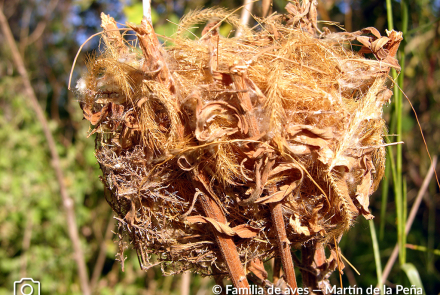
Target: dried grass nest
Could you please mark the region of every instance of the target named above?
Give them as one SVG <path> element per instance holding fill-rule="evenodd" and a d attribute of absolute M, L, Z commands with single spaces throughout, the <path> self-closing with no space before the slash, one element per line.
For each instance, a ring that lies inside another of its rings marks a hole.
<path fill-rule="evenodd" d="M 237 18 L 228 11 L 218 8 L 191 12 L 180 21 L 177 31 L 166 47 L 160 44 L 150 23 L 145 18 L 140 25 L 128 23 L 128 28 L 136 33 L 136 40 L 129 41 L 110 16 L 102 14 L 102 21 L 104 46 L 99 55 L 90 57 L 87 62 L 88 72 L 77 83 L 77 92 L 84 117 L 94 126 L 91 134 L 96 133 L 96 156 L 103 173 L 102 180 L 107 190 L 106 198 L 119 219 L 120 259 L 124 260 L 125 237 L 137 251 L 142 267 L 149 268 L 154 253 L 165 274 L 174 274 L 190 269 L 203 275 L 228 274 L 228 269 L 217 237 L 231 240 L 247 273 L 250 261 L 264 261 L 275 256 L 278 245 L 274 222 L 270 212 L 271 205 L 281 204 L 287 242 L 295 250 L 316 240 L 323 243 L 337 241 L 359 215 L 370 218 L 369 197 L 377 188 L 384 172 L 385 150 L 383 137 L 387 129 L 382 116 L 382 106 L 389 101 L 392 93 L 385 84 L 390 68 L 400 69 L 395 56 L 402 34 L 391 30 L 385 38 L 374 27 L 351 33 L 320 32 L 316 25 L 316 17 L 311 10 L 305 14 L 291 3 L 287 7 L 288 14 L 274 14 L 264 19 L 257 19 L 259 26 L 255 29 L 241 26 Z M 240 37 L 226 38 L 219 35 L 218 26 L 226 21 L 242 32 Z M 207 23 L 202 35 L 190 39 L 187 32 L 194 24 Z"/>

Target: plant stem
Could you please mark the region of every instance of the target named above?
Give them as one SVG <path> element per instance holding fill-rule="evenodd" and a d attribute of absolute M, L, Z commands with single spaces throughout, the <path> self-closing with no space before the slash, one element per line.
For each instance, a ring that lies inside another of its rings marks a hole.
<path fill-rule="evenodd" d="M 213 228 L 213 232 L 216 238 L 217 244 L 227 265 L 230 276 L 233 283 L 236 288 L 242 288 L 249 289 L 249 285 L 243 268 L 235 245 L 232 239 L 232 237 L 221 234 Z M 219 222 L 227 224 L 226 218 L 220 208 L 215 201 L 208 197 L 203 194 L 199 197 L 201 201 L 202 206 L 206 216 L 214 219 Z"/>
<path fill-rule="evenodd" d="M 393 23 L 392 8 L 391 0 L 386 0 L 387 17 L 388 25 L 388 30 L 390 30 L 391 31 L 394 27 Z"/>
<path fill-rule="evenodd" d="M 387 212 L 386 212 L 388 200 L 389 181 L 390 173 L 390 168 L 389 166 L 390 160 L 388 157 L 386 160 L 386 165 L 385 169 L 384 178 L 382 181 L 381 205 L 380 218 L 379 234 L 379 238 L 382 242 L 384 236 L 385 224 Z"/>
<path fill-rule="evenodd" d="M 244 2 L 241 14 L 240 23 L 245 26 L 247 26 L 248 25 L 251 14 L 252 9 L 254 1 L 256 0 L 244 0 Z M 240 27 L 237 31 L 236 36 L 237 37 L 241 36 L 243 32 L 241 28 Z"/>
<path fill-rule="evenodd" d="M 271 10 L 272 0 L 262 0 L 262 16 L 263 18 L 268 16 L 270 14 Z"/>
<path fill-rule="evenodd" d="M 406 239 L 404 231 L 406 215 L 404 217 L 405 207 L 406 205 L 404 201 L 405 197 L 403 193 L 402 156 L 402 145 L 398 145 L 396 149 L 396 167 L 395 174 L 392 179 L 395 179 L 394 186 L 397 221 L 397 228 L 399 251 L 399 261 L 402 266 L 406 261 L 405 249 Z M 401 46 L 400 51 L 401 54 L 400 59 L 401 70 L 399 78 L 396 71 L 393 68 L 392 73 L 393 80 L 395 81 L 394 90 L 395 104 L 394 113 L 394 117 L 396 121 L 396 127 L 397 141 L 402 141 L 402 93 L 398 90 L 403 88 L 404 67 L 405 65 L 403 50 L 403 46 Z M 388 28 L 390 31 L 394 29 L 391 0 L 387 0 L 387 12 Z M 406 5 L 403 0 L 401 1 L 402 9 L 403 29 L 405 34 L 406 32 L 408 19 Z"/>
<path fill-rule="evenodd" d="M 279 202 L 274 204 L 270 204 L 270 208 L 274 229 L 276 233 L 277 237 L 278 247 L 284 272 L 286 276 L 286 280 L 289 285 L 293 290 L 293 294 L 297 294 L 296 289 L 297 289 L 297 285 L 293 262 L 290 249 L 290 243 L 287 237 L 285 225 L 282 212 L 282 204 Z"/>
<path fill-rule="evenodd" d="M 369 220 L 370 231 L 372 239 L 373 248 L 375 261 L 376 266 L 376 270 L 378 282 L 378 286 L 380 287 L 380 294 L 383 294 L 382 268 L 381 263 L 379 246 L 378 242 L 375 228 L 374 223 L 372 219 Z"/>
<path fill-rule="evenodd" d="M 142 0 L 143 4 L 143 16 L 151 23 L 149 24 L 154 24 L 152 23 L 151 10 L 151 0 Z"/>
<path fill-rule="evenodd" d="M 191 276 L 191 272 L 187 271 L 182 274 L 180 293 L 180 295 L 189 295 L 190 293 Z"/>
<path fill-rule="evenodd" d="M 419 245 L 407 244 L 406 243 L 406 248 L 418 251 L 426 252 L 434 254 L 440 256 L 440 250 L 438 249 L 430 249 L 427 247 Z"/>
<path fill-rule="evenodd" d="M 424 194 L 426 193 L 428 186 L 434 174 L 435 169 L 437 162 L 437 156 L 434 156 L 432 163 L 429 169 L 421 187 L 419 191 L 415 201 L 412 207 L 406 223 L 405 234 L 408 234 L 411 228 L 413 222 L 417 213 L 419 207 Z M 386 264 L 382 274 L 382 282 L 385 282 L 393 266 L 398 254 L 398 245 L 396 244 L 391 255 Z"/>
<path fill-rule="evenodd" d="M 99 252 L 94 267 L 92 274 L 92 277 L 90 281 L 90 289 L 93 291 L 97 284 L 103 269 L 107 252 L 107 243 L 111 238 L 113 234 L 112 230 L 113 230 L 115 226 L 115 222 L 113 216 L 113 211 L 111 211 L 105 232 L 103 238 L 99 247 Z"/>
<path fill-rule="evenodd" d="M 281 264 L 282 266 L 281 258 L 277 256 L 274 259 L 273 276 L 273 283 L 276 284 L 281 277 Z"/>

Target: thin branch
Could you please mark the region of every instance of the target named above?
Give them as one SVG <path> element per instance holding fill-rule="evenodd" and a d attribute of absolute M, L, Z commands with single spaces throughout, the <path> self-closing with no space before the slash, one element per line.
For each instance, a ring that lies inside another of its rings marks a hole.
<path fill-rule="evenodd" d="M 272 0 L 262 0 L 262 17 L 264 18 L 270 14 L 272 5 Z"/>
<path fill-rule="evenodd" d="M 27 39 L 29 35 L 29 25 L 31 20 L 32 12 L 33 10 L 31 6 L 27 6 L 24 10 L 21 18 L 22 24 L 20 27 L 20 32 L 19 36 L 20 36 L 19 48 L 20 52 L 22 55 L 24 54 L 25 42 L 22 42 Z"/>
<path fill-rule="evenodd" d="M 244 0 L 244 3 L 243 8 L 241 14 L 240 22 L 243 26 L 247 26 L 248 25 L 251 14 L 252 9 L 254 1 L 256 0 Z M 243 30 L 240 28 L 237 30 L 236 37 L 240 37 L 243 33 Z"/>
<path fill-rule="evenodd" d="M 274 257 L 273 274 L 273 283 L 276 284 L 281 277 L 281 264 L 282 266 L 281 258 L 277 256 Z"/>
<path fill-rule="evenodd" d="M 405 231 L 406 236 L 410 230 L 424 195 L 426 192 L 429 184 L 434 174 L 437 161 L 437 156 L 434 156 L 430 167 L 416 198 L 416 199 L 412 207 L 408 218 L 406 224 Z M 385 282 L 398 256 L 398 245 L 396 244 L 390 257 L 383 271 L 382 278 L 382 282 Z M 382 286 L 376 286 L 380 288 Z"/>
<path fill-rule="evenodd" d="M 182 295 L 189 295 L 190 293 L 190 289 L 191 273 L 188 271 L 187 271 L 182 274 L 180 293 Z"/>
<path fill-rule="evenodd" d="M 297 294 L 297 285 L 295 272 L 292 258 L 290 242 L 287 237 L 286 231 L 286 227 L 283 218 L 282 209 L 282 205 L 279 201 L 278 203 L 272 204 L 269 205 L 273 224 L 274 230 L 276 234 L 277 238 L 278 254 L 280 255 L 283 269 L 286 277 L 286 280 L 293 292 L 292 294 Z"/>
<path fill-rule="evenodd" d="M 151 7 L 151 0 L 143 0 L 143 14 L 144 18 L 145 18 L 152 24 Z"/>
<path fill-rule="evenodd" d="M 224 259 L 231 279 L 233 283 L 234 287 L 239 288 L 246 289 L 250 289 L 247 279 L 238 254 L 237 249 L 232 237 L 220 234 L 219 232 L 214 229 L 212 231 L 215 236 L 217 244 Z M 201 201 L 202 207 L 205 212 L 206 216 L 214 219 L 222 223 L 227 223 L 226 218 L 224 214 L 221 209 L 213 199 L 203 195 L 198 198 L 202 200 Z"/>
<path fill-rule="evenodd" d="M 16 67 L 23 80 L 23 86 L 32 108 L 35 111 L 37 118 L 41 125 L 48 144 L 52 159 L 51 163 L 55 171 L 56 177 L 58 182 L 63 205 L 65 210 L 69 236 L 73 246 L 75 259 L 77 264 L 80 283 L 83 294 L 90 295 L 88 280 L 87 270 L 83 254 L 80 243 L 74 210 L 74 202 L 69 196 L 64 181 L 63 172 L 61 168 L 59 156 L 56 147 L 55 141 L 49 127 L 48 122 L 41 107 L 38 102 L 36 95 L 32 86 L 22 58 L 18 50 L 16 42 L 13 36 L 8 22 L 2 10 L 0 10 L 0 25 L 6 40 L 10 48 L 13 60 Z"/>
<path fill-rule="evenodd" d="M 99 247 L 99 251 L 97 259 L 93 270 L 92 277 L 90 283 L 90 289 L 93 290 L 95 288 L 102 271 L 105 262 L 107 247 L 107 241 L 111 239 L 113 233 L 112 229 L 113 229 L 115 225 L 113 215 L 113 211 L 112 211 L 108 222 L 104 236 Z"/>
<path fill-rule="evenodd" d="M 43 20 L 39 22 L 34 30 L 30 35 L 29 33 L 29 29 L 27 24 L 26 27 L 22 32 L 21 36 L 22 34 L 20 45 L 20 50 L 21 54 L 25 54 L 24 53 L 25 48 L 39 39 L 43 33 L 46 27 L 49 22 L 49 19 L 57 5 L 59 0 L 51 0 L 49 4 L 48 4 L 46 8 L 46 12 L 45 16 Z M 32 13 L 32 8 L 31 11 Z M 25 34 L 23 33 L 26 32 Z"/>
<path fill-rule="evenodd" d="M 249 22 L 254 1 L 250 0 L 245 0 L 244 7 L 242 10 L 240 22 L 242 25 L 247 26 Z"/>
<path fill-rule="evenodd" d="M 352 32 L 352 15 L 353 17 L 351 6 L 352 2 L 349 0 L 345 0 L 346 12 L 345 11 L 344 26 L 346 31 L 348 32 Z"/>

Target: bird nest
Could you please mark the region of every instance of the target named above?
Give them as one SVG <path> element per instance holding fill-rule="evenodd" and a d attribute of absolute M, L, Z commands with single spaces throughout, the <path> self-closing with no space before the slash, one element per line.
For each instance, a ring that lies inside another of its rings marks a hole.
<path fill-rule="evenodd" d="M 77 92 L 84 116 L 94 127 L 90 134 L 96 133 L 96 157 L 103 173 L 102 180 L 106 189 L 106 199 L 118 216 L 121 261 L 126 239 L 137 252 L 142 268 L 150 267 L 153 253 L 165 274 L 174 274 L 190 269 L 203 275 L 232 274 L 227 251 L 231 250 L 246 274 L 258 268 L 252 262 L 269 260 L 286 244 L 295 249 L 316 243 L 329 244 L 335 261 L 336 242 L 360 214 L 370 219 L 369 197 L 376 189 L 384 173 L 385 151 L 383 138 L 386 128 L 382 115 L 382 106 L 389 101 L 392 93 L 385 84 L 390 68 L 399 69 L 395 54 L 402 38 L 400 33 L 391 30 L 385 38 L 374 27 L 351 33 L 320 32 L 316 25 L 316 12 L 310 7 L 306 14 L 301 6 L 290 3 L 287 7 L 288 14 L 274 14 L 264 19 L 257 19 L 259 26 L 255 29 L 243 27 L 234 15 L 223 9 L 199 10 L 188 14 L 179 23 L 176 34 L 171 38 L 165 38 L 167 46 L 160 44 L 149 21 L 144 19 L 140 25 L 128 23 L 128 28 L 136 33 L 135 41 L 120 33 L 113 18 L 102 13 L 103 45 L 101 52 L 87 59 L 88 72 L 77 82 Z M 241 32 L 241 37 L 227 38 L 219 35 L 219 26 L 227 22 Z M 201 35 L 191 39 L 190 27 L 208 22 Z M 331 271 L 337 267 L 327 259 Z"/>

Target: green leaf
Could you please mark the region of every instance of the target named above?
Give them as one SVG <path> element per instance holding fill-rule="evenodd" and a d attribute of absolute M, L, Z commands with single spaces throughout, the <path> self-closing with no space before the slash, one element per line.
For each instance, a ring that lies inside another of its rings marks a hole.
<path fill-rule="evenodd" d="M 401 266 L 402 269 L 406 274 L 411 284 L 412 285 L 413 285 L 417 288 L 422 288 L 423 292 L 424 295 L 425 293 L 423 287 L 423 285 L 418 271 L 416 267 L 411 263 L 406 263 Z"/>
<path fill-rule="evenodd" d="M 376 272 L 378 280 L 378 284 L 380 287 L 380 293 L 383 294 L 383 290 L 382 285 L 383 285 L 382 280 L 382 269 L 380 255 L 379 244 L 378 244 L 376 232 L 373 220 L 371 219 L 369 222 L 371 237 L 372 238 L 373 250 L 376 266 Z"/>
<path fill-rule="evenodd" d="M 232 30 L 234 29 L 233 26 L 228 23 L 225 23 L 221 25 L 220 29 L 220 33 L 222 36 L 227 37 L 230 35 Z"/>
<path fill-rule="evenodd" d="M 177 31 L 177 27 L 176 24 L 180 21 L 178 16 L 174 14 L 170 14 L 167 18 L 166 23 L 162 24 L 164 25 L 156 26 L 155 29 L 156 33 L 161 35 L 168 36 L 168 37 L 172 35 Z"/>
<path fill-rule="evenodd" d="M 122 9 L 126 17 L 128 22 L 139 23 L 140 23 L 143 17 L 143 7 L 141 1 L 130 6 L 126 6 Z M 156 11 L 152 8 L 151 11 L 151 15 L 153 24 L 155 24 L 156 23 L 158 19 L 158 15 Z"/>

